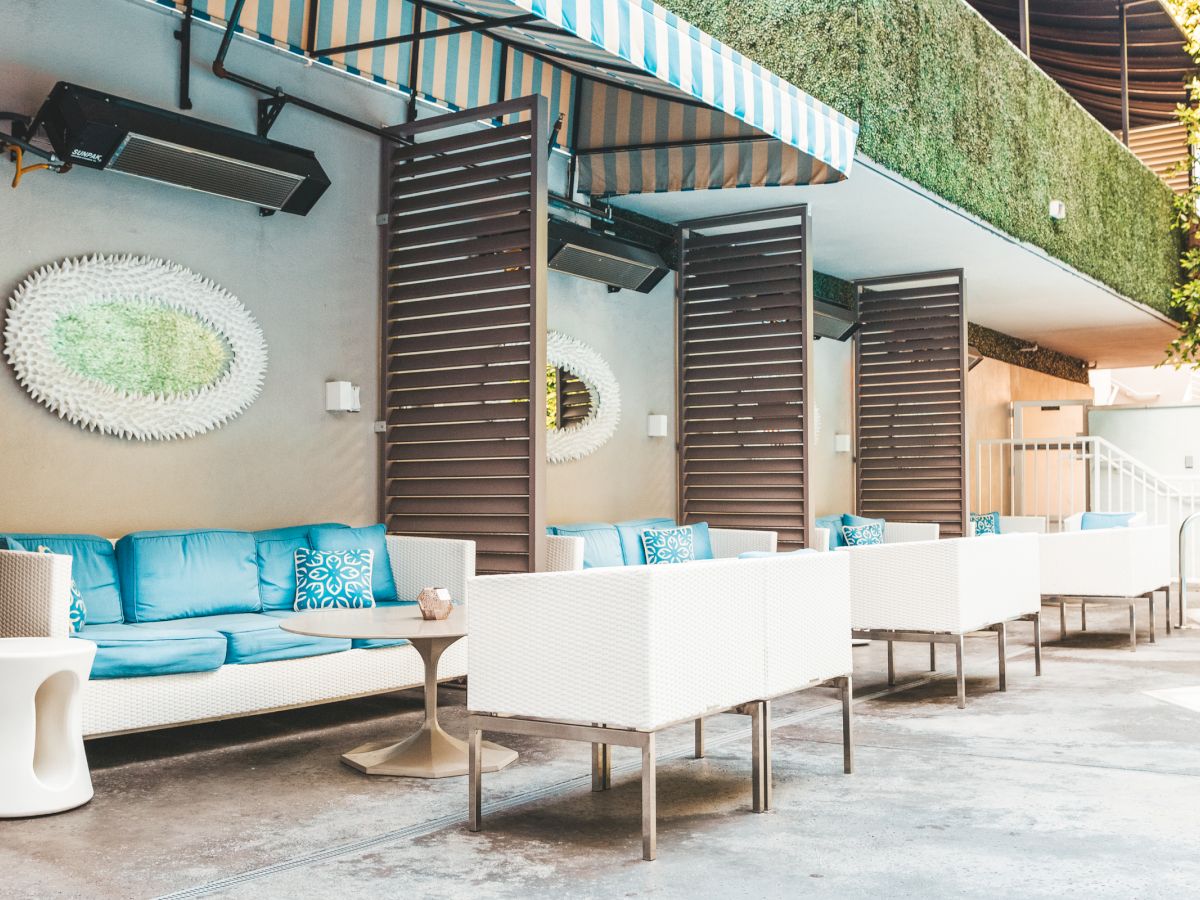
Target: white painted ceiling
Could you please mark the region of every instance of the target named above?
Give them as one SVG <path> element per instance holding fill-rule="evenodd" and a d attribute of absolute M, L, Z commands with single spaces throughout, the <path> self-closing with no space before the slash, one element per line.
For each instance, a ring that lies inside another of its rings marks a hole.
<path fill-rule="evenodd" d="M 1176 331 L 1168 317 L 1128 299 L 1033 246 L 1017 240 L 860 155 L 849 179 L 837 185 L 737 189 L 636 195 L 616 199 L 613 204 L 669 223 L 807 202 L 812 220 L 813 261 L 815 269 L 847 280 L 958 268 L 964 269 L 969 320 L 979 324 L 1095 363 L 1102 368 L 1156 364 Z M 1068 215 L 1088 215 L 1088 210 L 1068 209 Z"/>

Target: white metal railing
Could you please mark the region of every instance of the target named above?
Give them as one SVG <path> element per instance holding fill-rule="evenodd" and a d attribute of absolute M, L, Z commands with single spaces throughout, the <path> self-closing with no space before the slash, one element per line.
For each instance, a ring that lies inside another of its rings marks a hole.
<path fill-rule="evenodd" d="M 1200 511 L 1200 478 L 1167 478 L 1103 438 L 1078 436 L 1058 438 L 997 439 L 977 442 L 973 462 L 973 512 L 999 511 L 1003 515 L 1046 517 L 1050 531 L 1060 530 L 1064 520 L 1072 514 L 1088 511 L 1127 512 L 1144 513 L 1149 524 L 1168 525 L 1176 535 L 1187 516 Z M 1187 571 L 1200 574 L 1200 530 L 1194 530 L 1185 541 Z"/>

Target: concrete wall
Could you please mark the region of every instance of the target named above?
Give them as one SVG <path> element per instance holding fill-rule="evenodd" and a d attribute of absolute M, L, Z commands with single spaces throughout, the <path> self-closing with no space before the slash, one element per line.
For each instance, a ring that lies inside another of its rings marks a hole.
<path fill-rule="evenodd" d="M 852 512 L 854 508 L 854 466 L 853 453 L 835 453 L 835 433 L 853 435 L 853 343 L 823 339 L 815 342 L 813 372 L 815 403 L 820 413 L 821 425 L 813 450 L 812 468 L 813 472 L 812 499 L 815 516 Z"/>
<path fill-rule="evenodd" d="M 0 383 L 0 529 L 87 531 L 113 536 L 135 529 L 217 525 L 247 528 L 317 520 L 374 521 L 377 516 L 377 439 L 371 428 L 377 403 L 378 265 L 379 141 L 369 136 L 288 107 L 271 137 L 315 150 L 334 184 L 307 218 L 283 215 L 261 219 L 254 207 L 110 173 L 78 169 L 65 175 L 31 172 L 15 192 L 3 186 L 0 223 L 0 295 L 5 296 L 36 267 L 64 258 L 95 253 L 129 253 L 170 259 L 214 280 L 241 300 L 265 331 L 270 357 L 263 394 L 241 417 L 212 433 L 184 441 L 139 443 L 91 433 L 60 420 L 30 399 L 5 367 Z M 176 99 L 178 45 L 171 37 L 177 20 L 145 6 L 122 2 L 0 0 L 0 109 L 33 113 L 57 80 L 67 80 L 171 109 Z M 239 40 L 230 55 L 231 67 L 372 122 L 401 120 L 402 99 Z M 193 116 L 253 131 L 255 97 L 206 71 L 218 45 L 215 31 L 197 27 L 193 47 Z M 363 414 L 332 415 L 323 410 L 323 382 L 336 377 L 362 385 Z M 6 160 L 0 169 L 6 181 L 12 172 Z"/>
<path fill-rule="evenodd" d="M 1106 439 L 1164 477 L 1171 478 L 1195 477 L 1200 474 L 1200 405 L 1181 406 L 1092 408 L 1089 415 L 1090 434 Z M 1186 465 L 1190 456 L 1191 466 Z"/>

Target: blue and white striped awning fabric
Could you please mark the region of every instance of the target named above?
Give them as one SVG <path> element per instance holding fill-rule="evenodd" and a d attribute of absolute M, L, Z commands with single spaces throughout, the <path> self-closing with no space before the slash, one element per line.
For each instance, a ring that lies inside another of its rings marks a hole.
<path fill-rule="evenodd" d="M 240 23 L 243 33 L 303 55 L 310 8 L 316 8 L 315 49 L 337 47 L 413 33 L 419 9 L 422 32 L 521 16 L 519 23 L 339 54 L 321 61 L 453 109 L 465 109 L 535 92 L 546 96 L 557 145 L 577 155 L 578 190 L 596 196 L 683 190 L 826 183 L 842 180 L 852 171 L 858 124 L 649 0 L 421 0 L 247 0 Z M 194 0 L 195 14 L 222 24 L 234 0 Z M 151 0 L 181 10 L 183 0 Z M 417 52 L 416 83 L 411 84 L 413 46 Z"/>

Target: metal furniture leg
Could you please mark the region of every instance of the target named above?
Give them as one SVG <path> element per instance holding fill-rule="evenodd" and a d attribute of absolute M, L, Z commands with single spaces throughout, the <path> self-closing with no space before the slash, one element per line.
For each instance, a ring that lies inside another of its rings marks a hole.
<path fill-rule="evenodd" d="M 1080 600 L 1081 618 L 1081 631 L 1087 631 L 1086 601 L 1082 599 Z"/>
<path fill-rule="evenodd" d="M 704 747 L 704 720 L 701 718 L 697 718 L 694 724 L 694 758 L 697 759 L 703 758 L 705 754 Z"/>
<path fill-rule="evenodd" d="M 771 809 L 773 804 L 772 738 L 771 727 L 771 712 L 772 704 L 770 700 L 764 700 L 762 704 L 762 713 L 761 720 L 763 760 L 762 769 L 762 788 L 763 806 L 765 810 Z"/>
<path fill-rule="evenodd" d="M 763 704 L 760 700 L 746 705 L 745 711 L 749 714 L 751 721 L 752 765 L 752 808 L 754 812 L 764 812 L 766 808 L 764 798 L 764 761 L 762 716 Z"/>
<path fill-rule="evenodd" d="M 1060 641 L 1065 640 L 1067 635 L 1066 611 L 1065 613 L 1066 606 L 1065 601 L 1060 600 L 1059 603 L 1060 625 Z"/>
<path fill-rule="evenodd" d="M 611 745 L 604 743 L 592 743 L 592 792 L 600 792 L 610 789 L 612 784 L 611 761 Z"/>
<path fill-rule="evenodd" d="M 1149 606 L 1148 612 L 1149 618 L 1149 640 L 1151 644 L 1156 643 L 1155 608 L 1155 591 L 1150 591 L 1146 594 Z"/>
<path fill-rule="evenodd" d="M 642 769 L 641 774 L 643 859 L 648 861 L 656 859 L 656 780 L 655 733 L 646 733 L 642 748 Z"/>
<path fill-rule="evenodd" d="M 1168 584 L 1163 591 L 1165 604 L 1166 616 L 1166 633 L 1169 637 L 1172 633 L 1171 608 L 1171 586 Z"/>
<path fill-rule="evenodd" d="M 482 730 L 477 728 L 470 728 L 468 739 L 469 797 L 469 814 L 468 829 L 473 832 L 478 832 L 481 827 L 481 785 L 482 763 Z"/>
<path fill-rule="evenodd" d="M 956 671 L 958 708 L 965 708 L 966 704 L 965 679 L 963 655 L 964 649 L 964 638 L 961 634 L 955 636 Z"/>
<path fill-rule="evenodd" d="M 930 671 L 932 672 L 937 670 L 936 657 L 936 643 L 931 641 L 929 645 L 930 659 Z"/>
<path fill-rule="evenodd" d="M 1006 623 L 1002 622 L 993 627 L 997 634 L 998 661 L 999 667 L 999 692 L 1006 692 L 1007 688 L 1006 683 Z"/>
<path fill-rule="evenodd" d="M 1033 615 L 1034 640 L 1035 676 L 1041 676 L 1042 672 L 1042 642 L 1041 613 L 1040 610 Z"/>
<path fill-rule="evenodd" d="M 1129 603 L 1129 614 L 1130 630 L 1131 652 L 1136 652 L 1136 604 L 1132 599 Z"/>
<path fill-rule="evenodd" d="M 894 654 L 894 642 L 890 640 L 887 643 L 887 682 L 889 686 L 894 686 L 896 682 L 895 679 Z"/>
<path fill-rule="evenodd" d="M 852 676 L 848 675 L 838 679 L 841 694 L 842 708 L 843 741 L 844 759 L 844 772 L 851 775 L 854 770 L 854 747 L 852 709 L 853 697 Z"/>

